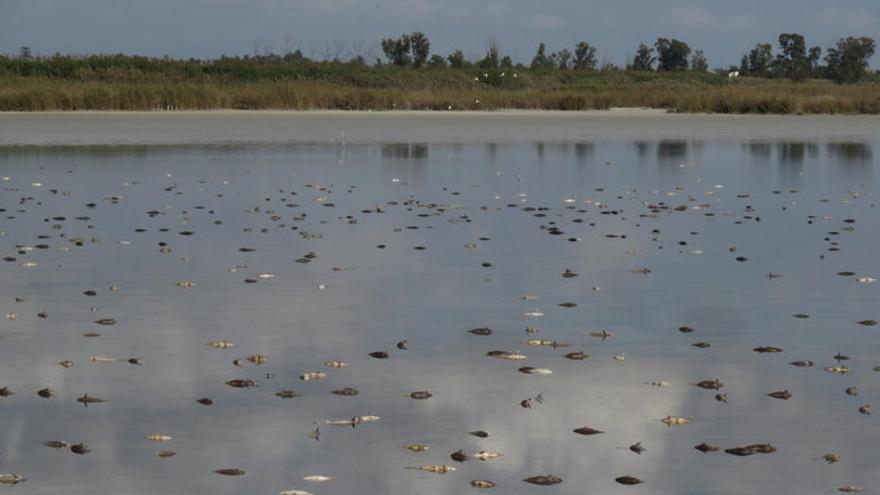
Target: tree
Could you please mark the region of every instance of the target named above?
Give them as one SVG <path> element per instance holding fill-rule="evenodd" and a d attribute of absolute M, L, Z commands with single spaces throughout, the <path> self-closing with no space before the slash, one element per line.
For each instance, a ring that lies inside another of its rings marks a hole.
<path fill-rule="evenodd" d="M 430 43 L 427 37 L 422 32 L 414 32 L 409 35 L 413 60 L 413 66 L 417 68 L 423 67 L 428 58 L 430 51 Z"/>
<path fill-rule="evenodd" d="M 577 70 L 595 70 L 597 63 L 596 52 L 596 48 L 583 41 L 576 45 L 574 56 L 574 64 L 573 68 Z"/>
<path fill-rule="evenodd" d="M 694 53 L 691 59 L 691 69 L 696 72 L 708 72 L 708 62 L 705 56 L 703 51 L 698 49 Z"/>
<path fill-rule="evenodd" d="M 875 54 L 876 44 L 872 38 L 864 37 L 859 38 L 849 37 L 839 40 L 834 48 L 829 48 L 825 57 L 828 67 L 828 76 L 835 81 L 841 83 L 852 83 L 857 82 L 866 75 L 868 67 L 868 60 Z"/>
<path fill-rule="evenodd" d="M 456 50 L 447 57 L 450 68 L 457 69 L 465 68 L 466 62 L 463 52 L 460 50 Z"/>
<path fill-rule="evenodd" d="M 656 62 L 656 57 L 654 57 L 654 49 L 644 44 L 640 44 L 632 63 L 630 67 L 632 70 L 645 71 L 653 70 L 654 63 Z"/>
<path fill-rule="evenodd" d="M 513 63 L 511 57 L 506 55 L 501 59 L 500 63 L 500 67 L 503 69 L 509 69 L 513 67 Z"/>
<path fill-rule="evenodd" d="M 816 63 L 818 62 L 821 52 L 821 48 L 815 47 L 811 48 L 808 55 L 804 37 L 796 33 L 784 33 L 779 36 L 779 43 L 782 53 L 776 57 L 776 65 L 780 73 L 784 76 L 796 81 L 801 81 L 807 78 L 812 73 Z"/>
<path fill-rule="evenodd" d="M 440 55 L 434 53 L 429 60 L 427 65 L 431 68 L 444 68 L 447 66 L 446 59 Z"/>
<path fill-rule="evenodd" d="M 658 70 L 663 71 L 671 71 L 686 70 L 688 67 L 688 57 L 691 52 L 690 47 L 685 43 L 676 39 L 658 38 L 655 46 L 657 50 L 659 61 Z"/>
<path fill-rule="evenodd" d="M 478 66 L 483 69 L 497 69 L 499 66 L 500 48 L 496 41 L 492 40 L 488 44 L 486 55 L 483 59 L 478 62 Z"/>
<path fill-rule="evenodd" d="M 533 69 L 552 69 L 555 65 L 555 61 L 552 56 L 548 57 L 546 54 L 546 47 L 544 43 L 540 43 L 535 56 L 532 59 L 530 67 Z"/>
<path fill-rule="evenodd" d="M 748 54 L 743 57 L 743 62 L 742 72 L 757 77 L 769 77 L 773 62 L 772 45 L 768 43 L 758 43 Z"/>
<path fill-rule="evenodd" d="M 556 63 L 559 69 L 565 70 L 569 70 L 572 57 L 572 53 L 567 49 L 563 49 L 558 52 L 556 59 Z"/>
<path fill-rule="evenodd" d="M 409 66 L 411 63 L 410 53 L 412 44 L 409 36 L 404 34 L 399 39 L 383 39 L 381 42 L 382 49 L 389 62 L 395 65 L 402 66 Z"/>

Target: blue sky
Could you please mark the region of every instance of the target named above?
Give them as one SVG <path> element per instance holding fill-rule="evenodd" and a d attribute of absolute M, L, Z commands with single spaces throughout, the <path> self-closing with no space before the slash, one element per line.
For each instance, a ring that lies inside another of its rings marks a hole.
<path fill-rule="evenodd" d="M 20 46 L 29 44 L 35 53 L 75 53 L 118 52 L 204 58 L 227 54 L 242 54 L 298 48 L 312 57 L 360 54 L 371 60 L 380 55 L 379 39 L 419 29 L 429 35 L 434 53 L 446 54 L 460 48 L 472 59 L 482 55 L 491 39 L 517 61 L 529 62 L 541 40 L 554 51 L 585 40 L 598 47 L 600 57 L 622 65 L 641 41 L 651 43 L 659 37 L 676 37 L 704 50 L 712 67 L 739 63 L 741 55 L 759 41 L 774 42 L 781 31 L 804 33 L 809 44 L 828 47 L 841 37 L 849 35 L 880 37 L 880 0 L 739 0 L 735 1 L 593 0 L 283 0 L 0 0 L 0 52 L 17 53 Z"/>

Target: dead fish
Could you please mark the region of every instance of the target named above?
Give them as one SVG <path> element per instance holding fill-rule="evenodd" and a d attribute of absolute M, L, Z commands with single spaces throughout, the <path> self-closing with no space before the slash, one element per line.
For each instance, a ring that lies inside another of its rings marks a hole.
<path fill-rule="evenodd" d="M 530 339 L 525 342 L 529 345 L 536 346 L 555 346 L 556 342 L 552 340 L 542 339 Z"/>
<path fill-rule="evenodd" d="M 423 400 L 430 398 L 434 395 L 428 391 L 415 391 L 410 393 L 409 395 L 412 399 Z"/>
<path fill-rule="evenodd" d="M 848 367 L 843 365 L 837 365 L 835 366 L 830 366 L 823 369 L 826 370 L 824 371 L 837 373 L 844 374 L 850 371 Z"/>
<path fill-rule="evenodd" d="M 490 460 L 495 459 L 503 455 L 497 452 L 485 451 L 479 451 L 473 455 L 473 457 L 482 461 L 486 461 Z"/>
<path fill-rule="evenodd" d="M 668 382 L 664 381 L 654 381 L 649 384 L 655 387 L 664 387 L 672 385 Z"/>
<path fill-rule="evenodd" d="M 43 398 L 47 399 L 52 397 L 55 395 L 53 391 L 49 388 L 45 388 L 38 391 L 37 390 L 37 395 Z"/>
<path fill-rule="evenodd" d="M 0 475 L 0 484 L 7 484 L 14 485 L 18 483 L 26 481 L 26 478 L 20 476 L 14 473 L 4 473 Z"/>
<path fill-rule="evenodd" d="M 792 315 L 793 318 L 800 319 L 806 319 L 810 317 L 808 314 L 800 313 L 796 313 Z"/>
<path fill-rule="evenodd" d="M 191 280 L 180 280 L 182 281 L 178 281 L 176 285 L 179 287 L 186 288 L 191 288 L 195 286 L 195 282 Z"/>
<path fill-rule="evenodd" d="M 611 337 L 614 336 L 614 333 L 606 330 L 603 330 L 599 332 L 591 332 L 589 335 L 593 337 L 602 338 L 603 340 Z"/>
<path fill-rule="evenodd" d="M 464 450 L 459 450 L 457 451 L 452 453 L 450 456 L 451 459 L 459 463 L 467 461 L 469 457 Z"/>
<path fill-rule="evenodd" d="M 857 387 L 853 386 L 848 388 L 845 391 L 846 395 L 851 396 L 858 396 L 858 392 Z"/>
<path fill-rule="evenodd" d="M 864 405 L 859 407 L 859 412 L 864 415 L 869 415 L 871 414 L 870 409 L 870 405 Z"/>
<path fill-rule="evenodd" d="M 694 448 L 699 451 L 703 453 L 705 453 L 714 452 L 719 450 L 719 447 L 704 442 L 700 444 L 695 446 Z"/>
<path fill-rule="evenodd" d="M 330 481 L 334 478 L 330 477 L 321 475 L 310 475 L 302 478 L 303 480 L 311 482 L 320 483 Z"/>
<path fill-rule="evenodd" d="M 291 490 L 284 490 L 280 492 L 279 491 L 279 495 L 315 495 L 312 493 L 307 491 L 290 489 Z"/>
<path fill-rule="evenodd" d="M 778 353 L 783 351 L 783 349 L 777 347 L 769 346 L 760 346 L 762 347 L 757 347 L 752 350 L 759 353 Z"/>
<path fill-rule="evenodd" d="M 453 466 L 442 464 L 433 464 L 431 465 L 426 465 L 418 467 L 407 467 L 407 469 L 412 469 L 435 473 L 444 474 L 448 472 L 453 472 L 457 469 Z"/>
<path fill-rule="evenodd" d="M 548 486 L 557 484 L 563 481 L 561 478 L 551 475 L 539 475 L 523 479 L 523 481 L 528 483 L 543 486 Z"/>
<path fill-rule="evenodd" d="M 211 405 L 214 403 L 212 399 L 208 398 L 200 398 L 202 399 L 198 399 L 196 402 L 203 405 Z"/>
<path fill-rule="evenodd" d="M 797 360 L 799 361 L 794 361 L 789 363 L 790 365 L 800 367 L 810 367 L 814 365 L 815 364 L 813 361 L 809 360 Z"/>
<path fill-rule="evenodd" d="M 407 350 L 408 348 L 408 344 L 407 340 L 404 340 L 397 342 L 396 347 L 400 350 Z"/>
<path fill-rule="evenodd" d="M 480 336 L 487 336 L 492 334 L 493 330 L 487 327 L 482 327 L 478 328 L 474 328 L 466 331 L 469 333 Z"/>
<path fill-rule="evenodd" d="M 264 364 L 267 360 L 267 359 L 264 355 L 255 354 L 247 358 L 247 360 L 256 365 Z"/>
<path fill-rule="evenodd" d="M 564 278 L 573 278 L 578 276 L 578 274 L 574 272 L 569 269 L 565 269 L 561 276 Z"/>
<path fill-rule="evenodd" d="M 752 445 L 735 447 L 727 449 L 725 449 L 725 452 L 732 455 L 741 456 L 749 456 L 757 453 L 766 454 L 776 452 L 777 449 L 773 446 L 769 444 L 754 444 Z"/>
<path fill-rule="evenodd" d="M 558 306 L 569 309 L 577 307 L 577 304 L 572 302 L 562 302 L 564 303 L 559 303 Z"/>
<path fill-rule="evenodd" d="M 80 454 L 84 454 L 88 453 L 92 451 L 86 444 L 81 443 L 79 444 L 72 445 L 71 444 L 70 449 L 73 453 Z"/>
<path fill-rule="evenodd" d="M 487 352 L 487 356 L 494 357 L 499 359 L 514 360 L 522 360 L 526 359 L 526 356 L 518 351 L 513 353 L 506 351 L 496 350 Z"/>
<path fill-rule="evenodd" d="M 172 440 L 173 438 L 172 436 L 163 434 L 150 434 L 152 435 L 148 435 L 144 436 L 144 438 L 151 441 L 160 442 L 164 442 Z"/>
<path fill-rule="evenodd" d="M 175 451 L 169 450 L 163 450 L 157 453 L 157 457 L 164 458 L 172 457 L 177 454 L 176 453 Z"/>
<path fill-rule="evenodd" d="M 90 361 L 97 364 L 103 364 L 110 363 L 116 361 L 116 359 L 110 357 L 104 356 L 92 356 L 89 358 L 89 362 Z"/>
<path fill-rule="evenodd" d="M 839 362 L 844 360 L 848 360 L 852 359 L 850 357 L 839 352 L 833 356 L 834 359 Z"/>
<path fill-rule="evenodd" d="M 583 360 L 589 357 L 588 356 L 588 355 L 581 351 L 575 351 L 577 352 L 572 352 L 568 353 L 563 357 L 565 357 L 572 360 Z"/>
<path fill-rule="evenodd" d="M 641 453 L 645 451 L 645 449 L 640 442 L 637 443 L 632 445 L 628 447 L 629 450 L 635 453 L 640 455 Z"/>
<path fill-rule="evenodd" d="M 859 493 L 864 491 L 864 488 L 862 487 L 850 485 L 851 486 L 843 486 L 838 488 L 837 490 L 841 492 L 848 493 Z"/>
<path fill-rule="evenodd" d="M 537 368 L 529 366 L 525 366 L 527 367 L 522 367 L 518 369 L 518 371 L 525 374 L 543 375 L 547 375 L 554 374 L 552 370 L 545 368 Z"/>
<path fill-rule="evenodd" d="M 118 321 L 112 318 L 104 318 L 95 321 L 93 322 L 100 325 L 109 326 L 115 325 Z"/>
<path fill-rule="evenodd" d="M 300 375 L 299 378 L 304 381 L 316 380 L 321 379 L 326 377 L 326 373 L 318 371 L 313 371 L 309 372 L 305 372 Z"/>
<path fill-rule="evenodd" d="M 720 381 L 721 380 L 715 379 L 717 380 L 705 380 L 697 383 L 694 385 L 702 389 L 713 390 L 718 390 L 724 386 Z"/>
<path fill-rule="evenodd" d="M 831 464 L 838 462 L 840 462 L 841 458 L 839 454 L 833 453 L 825 453 L 820 459 L 824 460 L 826 463 Z"/>
<path fill-rule="evenodd" d="M 707 342 L 699 342 L 692 344 L 692 346 L 701 349 L 705 349 L 711 347 L 711 344 Z"/>
<path fill-rule="evenodd" d="M 659 420 L 668 426 L 677 425 L 682 425 L 690 423 L 691 421 L 690 419 L 682 417 L 668 416 Z"/>
<path fill-rule="evenodd" d="M 790 399 L 793 395 L 788 391 L 786 390 L 782 390 L 784 391 L 777 391 L 766 394 L 770 397 L 779 399 L 786 400 Z"/>
<path fill-rule="evenodd" d="M 351 387 L 344 387 L 346 388 L 333 390 L 331 393 L 342 396 L 354 396 L 358 395 L 359 391 L 355 388 Z"/>
<path fill-rule="evenodd" d="M 255 381 L 248 379 L 235 379 L 225 382 L 227 385 L 236 388 L 246 388 L 258 386 Z"/>
<path fill-rule="evenodd" d="M 136 365 L 142 365 L 142 358 L 138 357 L 134 357 L 136 358 L 131 358 L 127 359 L 127 361 L 129 364 Z"/>
<path fill-rule="evenodd" d="M 87 395 L 89 394 L 84 394 L 83 396 L 76 399 L 77 401 L 82 403 L 87 406 L 88 404 L 99 403 L 107 402 L 107 400 L 97 397 L 91 397 Z"/>
<path fill-rule="evenodd" d="M 855 273 L 851 271 L 840 271 L 842 272 L 838 272 L 837 275 L 847 277 L 855 275 Z"/>
<path fill-rule="evenodd" d="M 64 441 L 45 441 L 47 442 L 43 442 L 43 445 L 51 448 L 55 448 L 57 449 L 69 447 L 68 443 Z"/>
<path fill-rule="evenodd" d="M 227 468 L 214 471 L 215 473 L 227 476 L 240 476 L 245 474 L 245 471 L 238 468 Z"/>
<path fill-rule="evenodd" d="M 876 280 L 875 278 L 869 277 L 861 277 L 856 280 L 860 283 L 866 284 L 875 282 Z"/>
<path fill-rule="evenodd" d="M 626 485 L 634 485 L 638 484 L 643 483 L 643 480 L 630 476 L 622 476 L 614 479 L 615 481 L 621 484 Z"/>
<path fill-rule="evenodd" d="M 605 432 L 586 426 L 572 430 L 572 431 L 581 435 L 592 435 L 604 433 Z"/>
<path fill-rule="evenodd" d="M 328 367 L 335 368 L 344 368 L 348 366 L 348 363 L 342 361 L 334 360 L 330 360 L 332 361 L 328 361 L 324 362 L 324 365 Z"/>
<path fill-rule="evenodd" d="M 428 450 L 429 450 L 429 446 L 424 444 L 408 444 L 410 445 L 405 445 L 404 448 L 414 452 L 424 452 Z"/>
<path fill-rule="evenodd" d="M 684 333 L 690 333 L 694 332 L 694 329 L 688 326 L 680 326 L 678 329 L 679 332 Z"/>
<path fill-rule="evenodd" d="M 872 319 L 865 319 L 867 320 L 862 320 L 855 323 L 865 326 L 873 326 L 877 324 L 877 321 Z"/>
<path fill-rule="evenodd" d="M 285 389 L 275 393 L 277 394 L 274 395 L 283 399 L 290 399 L 302 396 L 302 394 L 294 391 L 292 390 Z"/>
<path fill-rule="evenodd" d="M 472 487 L 486 489 L 493 488 L 497 485 L 495 483 L 489 480 L 472 480 L 470 483 Z"/>
<path fill-rule="evenodd" d="M 375 351 L 369 353 L 369 356 L 374 358 L 377 359 L 386 359 L 390 357 L 389 353 L 388 353 L 384 351 Z"/>
<path fill-rule="evenodd" d="M 489 437 L 489 433 L 485 431 L 481 430 L 475 430 L 477 431 L 473 431 L 469 432 L 470 435 L 475 436 L 479 438 L 487 438 Z"/>
<path fill-rule="evenodd" d="M 66 360 L 58 362 L 59 365 L 65 368 L 69 368 L 73 366 L 74 363 L 72 361 L 68 360 Z"/>
<path fill-rule="evenodd" d="M 534 318 L 538 318 L 544 316 L 544 313 L 540 311 L 534 310 L 536 311 L 532 311 L 524 313 L 524 316 Z"/>
<path fill-rule="evenodd" d="M 233 347 L 234 345 L 231 341 L 225 340 L 219 340 L 215 341 L 211 341 L 206 344 L 219 349 L 224 349 Z"/>
<path fill-rule="evenodd" d="M 714 397 L 716 401 L 726 403 L 728 402 L 728 397 L 727 393 L 719 393 L 714 396 Z"/>
<path fill-rule="evenodd" d="M 649 268 L 645 267 L 641 267 L 641 268 L 632 269 L 631 272 L 645 275 L 650 273 L 652 272 Z"/>

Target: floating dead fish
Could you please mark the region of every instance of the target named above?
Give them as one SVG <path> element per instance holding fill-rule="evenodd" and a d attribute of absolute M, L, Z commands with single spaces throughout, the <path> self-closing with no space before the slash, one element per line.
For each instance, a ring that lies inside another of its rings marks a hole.
<path fill-rule="evenodd" d="M 807 314 L 803 313 L 796 313 L 792 315 L 793 318 L 800 319 L 807 319 L 811 317 Z"/>
<path fill-rule="evenodd" d="M 525 374 L 544 375 L 548 375 L 553 374 L 553 370 L 546 368 L 537 368 L 529 366 L 525 366 L 527 367 L 522 367 L 518 369 L 518 371 Z"/>
<path fill-rule="evenodd" d="M 90 337 L 88 338 L 100 337 L 102 333 L 91 331 L 90 332 L 86 332 L 81 335 L 84 337 Z"/>
<path fill-rule="evenodd" d="M 543 486 L 548 486 L 557 484 L 563 481 L 561 478 L 551 475 L 539 475 L 523 479 L 523 481 L 528 483 Z"/>
<path fill-rule="evenodd" d="M 861 414 L 866 415 L 870 415 L 871 413 L 870 409 L 870 405 L 862 405 L 864 406 L 860 406 L 858 410 Z"/>
<path fill-rule="evenodd" d="M 719 393 L 714 396 L 715 400 L 720 402 L 727 403 L 728 401 L 728 397 L 727 393 Z"/>
<path fill-rule="evenodd" d="M 470 458 L 464 450 L 459 450 L 450 454 L 450 458 L 455 461 L 460 463 L 466 461 Z"/>
<path fill-rule="evenodd" d="M 86 444 L 81 443 L 79 444 L 72 445 L 71 444 L 70 449 L 73 453 L 80 454 L 84 454 L 88 453 L 92 451 Z"/>
<path fill-rule="evenodd" d="M 407 467 L 407 469 L 412 469 L 435 473 L 444 474 L 448 472 L 453 472 L 457 469 L 453 466 L 442 464 L 433 464 L 431 465 L 426 465 L 418 467 Z"/>
<path fill-rule="evenodd" d="M 378 421 L 381 418 L 377 416 L 367 415 L 357 416 L 344 420 L 326 420 L 325 423 L 329 425 L 340 426 L 349 426 L 354 427 L 358 425 L 358 424 L 367 423 Z"/>
<path fill-rule="evenodd" d="M 666 381 L 654 381 L 649 384 L 655 387 L 666 387 L 671 385 L 672 384 Z"/>
<path fill-rule="evenodd" d="M 306 381 L 322 379 L 326 377 L 326 373 L 318 371 L 311 371 L 302 373 L 299 377 L 301 380 Z"/>
<path fill-rule="evenodd" d="M 96 397 L 91 397 L 87 395 L 89 394 L 85 394 L 75 400 L 85 405 L 97 403 L 103 403 L 108 401 L 102 398 Z"/>
<path fill-rule="evenodd" d="M 870 277 L 861 277 L 856 280 L 860 283 L 866 284 L 870 283 L 874 283 L 877 279 Z"/>
<path fill-rule="evenodd" d="M 14 473 L 4 473 L 0 475 L 0 484 L 7 484 L 14 485 L 21 482 L 27 481 L 25 478 Z"/>
<path fill-rule="evenodd" d="M 224 382 L 229 386 L 236 388 L 245 388 L 254 387 L 258 385 L 254 380 L 246 379 L 236 379 Z"/>
<path fill-rule="evenodd" d="M 43 442 L 43 445 L 47 447 L 59 449 L 61 448 L 65 448 L 70 447 L 68 443 L 64 441 L 45 441 L 47 442 Z"/>
<path fill-rule="evenodd" d="M 180 280 L 182 281 L 178 281 L 176 285 L 179 287 L 186 288 L 191 288 L 195 286 L 196 285 L 194 281 L 190 280 Z"/>
<path fill-rule="evenodd" d="M 489 480 L 472 480 L 470 483 L 472 487 L 485 489 L 497 487 L 495 483 Z"/>
<path fill-rule="evenodd" d="M 101 325 L 107 326 L 111 326 L 116 324 L 117 322 L 118 321 L 112 318 L 102 318 L 104 319 L 95 320 L 94 323 Z"/>
<path fill-rule="evenodd" d="M 856 322 L 857 324 L 865 326 L 873 326 L 877 325 L 877 321 L 872 319 L 865 319 L 867 320 L 863 320 Z"/>
<path fill-rule="evenodd" d="M 213 472 L 226 476 L 241 476 L 246 474 L 246 471 L 236 468 L 227 468 L 223 469 L 216 470 Z"/>
<path fill-rule="evenodd" d="M 89 361 L 94 362 L 92 363 L 103 364 L 110 363 L 116 361 L 116 359 L 110 357 L 104 356 L 93 356 L 89 358 Z"/>
<path fill-rule="evenodd" d="M 526 356 L 518 351 L 513 353 L 506 351 L 496 350 L 487 352 L 487 356 L 494 357 L 499 359 L 514 360 L 522 360 L 526 359 Z"/>
<path fill-rule="evenodd" d="M 211 405 L 214 403 L 212 399 L 208 398 L 200 398 L 202 399 L 198 399 L 196 402 L 203 405 Z"/>
<path fill-rule="evenodd" d="M 576 352 L 572 352 L 565 354 L 565 358 L 573 360 L 583 360 L 588 358 L 589 356 L 583 352 L 581 351 L 574 351 Z"/>
<path fill-rule="evenodd" d="M 841 365 L 837 365 L 835 366 L 831 366 L 824 368 L 825 371 L 830 372 L 844 374 L 849 372 L 850 370 L 847 366 Z"/>
<path fill-rule="evenodd" d="M 813 361 L 809 360 L 797 360 L 799 361 L 794 361 L 789 363 L 790 365 L 800 367 L 810 367 L 814 365 L 815 364 Z"/>
<path fill-rule="evenodd" d="M 532 311 L 524 313 L 524 316 L 534 318 L 544 317 L 544 313 L 536 310 L 537 311 Z"/>
<path fill-rule="evenodd" d="M 568 269 L 565 269 L 561 276 L 564 278 L 573 278 L 578 276 L 578 274 Z"/>
<path fill-rule="evenodd" d="M 330 481 L 334 478 L 330 477 L 321 475 L 310 475 L 302 478 L 303 480 L 311 482 L 320 483 Z"/>
<path fill-rule="evenodd" d="M 152 435 L 148 435 L 144 436 L 145 439 L 156 442 L 164 442 L 172 440 L 173 438 L 172 436 L 163 434 L 150 434 Z"/>
<path fill-rule="evenodd" d="M 7 386 L 3 386 L 5 387 L 0 388 L 0 397 L 8 397 L 15 394 L 14 393 L 8 386 Z"/>
<path fill-rule="evenodd" d="M 397 342 L 396 347 L 400 350 L 407 350 L 408 348 L 408 344 L 407 340 L 404 340 Z"/>
<path fill-rule="evenodd" d="M 844 360 L 848 360 L 852 359 L 850 357 L 839 352 L 833 356 L 834 359 L 839 362 Z"/>
<path fill-rule="evenodd" d="M 858 396 L 858 392 L 857 387 L 853 386 L 848 388 L 845 391 L 846 395 L 851 396 Z"/>
<path fill-rule="evenodd" d="M 564 303 L 559 303 L 558 306 L 565 308 L 573 308 L 577 307 L 577 304 L 572 302 L 562 302 Z"/>
<path fill-rule="evenodd" d="M 614 336 L 614 333 L 609 331 L 603 330 L 604 331 L 596 332 L 591 332 L 589 335 L 593 337 L 602 338 L 603 340 L 611 337 Z"/>
<path fill-rule="evenodd" d="M 766 394 L 770 397 L 779 399 L 786 400 L 790 399 L 793 395 L 788 391 L 786 390 L 782 390 L 784 391 L 777 391 Z"/>
<path fill-rule="evenodd" d="M 225 340 L 219 340 L 215 341 L 211 341 L 206 344 L 219 349 L 225 349 L 233 347 L 234 345 L 231 341 Z"/>
<path fill-rule="evenodd" d="M 767 454 L 775 452 L 777 449 L 773 446 L 769 444 L 754 444 L 752 445 L 735 447 L 727 449 L 725 449 L 725 452 L 732 455 L 741 456 L 747 456 L 760 453 L 761 454 Z"/>
<path fill-rule="evenodd" d="M 476 437 L 485 439 L 489 437 L 489 433 L 485 431 L 481 430 L 475 430 L 477 431 L 473 431 L 469 432 L 469 434 Z"/>
<path fill-rule="evenodd" d="M 502 456 L 502 454 L 496 452 L 486 451 L 479 451 L 473 455 L 473 457 L 482 461 L 486 461 L 490 460 L 495 459 Z"/>
<path fill-rule="evenodd" d="M 848 493 L 859 493 L 864 491 L 864 487 L 850 485 L 848 486 L 843 486 L 838 488 L 837 490 L 841 492 Z"/>
<path fill-rule="evenodd" d="M 355 388 L 351 387 L 345 387 L 345 388 L 333 390 L 332 393 L 336 395 L 345 396 L 354 396 L 358 395 L 359 391 Z"/>
<path fill-rule="evenodd" d="M 412 399 L 423 400 L 431 398 L 433 395 L 431 392 L 424 390 L 420 391 L 415 391 L 410 393 L 409 395 Z"/>
<path fill-rule="evenodd" d="M 614 479 L 615 481 L 621 484 L 626 485 L 634 485 L 638 484 L 643 483 L 643 480 L 630 476 L 622 476 Z"/>
<path fill-rule="evenodd" d="M 701 452 L 706 453 L 714 452 L 719 450 L 719 447 L 704 442 L 694 447 L 697 450 Z"/>
<path fill-rule="evenodd" d="M 276 396 L 285 399 L 290 399 L 302 396 L 302 394 L 291 390 L 285 389 L 275 393 Z"/>
<path fill-rule="evenodd" d="M 69 368 L 73 366 L 74 363 L 72 361 L 68 360 L 64 360 L 57 363 L 58 364 L 63 367 L 65 368 Z"/>
<path fill-rule="evenodd" d="M 388 353 L 384 351 L 375 351 L 369 353 L 369 356 L 374 358 L 377 359 L 387 359 L 390 357 L 389 353 Z"/>
<path fill-rule="evenodd" d="M 428 450 L 429 450 L 429 446 L 424 444 L 408 444 L 410 445 L 406 445 L 403 447 L 413 452 L 424 452 Z"/>
<path fill-rule="evenodd" d="M 708 380 L 700 381 L 694 385 L 700 388 L 710 390 L 718 390 L 725 385 L 717 379 L 715 380 Z"/>
<path fill-rule="evenodd" d="M 650 273 L 653 271 L 646 267 L 642 267 L 640 268 L 632 269 L 631 272 L 645 275 Z"/>
<path fill-rule="evenodd" d="M 659 420 L 668 426 L 677 425 L 682 425 L 690 423 L 691 421 L 690 419 L 682 417 L 668 416 Z"/>
<path fill-rule="evenodd" d="M 605 432 L 586 426 L 572 430 L 572 431 L 581 435 L 592 435 L 604 433 Z"/>
<path fill-rule="evenodd" d="M 682 333 L 693 333 L 694 331 L 694 329 L 688 326 L 682 326 L 678 328 L 678 331 Z"/>
<path fill-rule="evenodd" d="M 38 391 L 37 390 L 37 395 L 43 398 L 47 399 L 52 397 L 55 395 L 53 391 L 49 388 L 45 388 Z"/>
<path fill-rule="evenodd" d="M 263 364 L 268 360 L 265 356 L 257 354 L 248 357 L 247 360 L 254 364 L 258 365 Z"/>
<path fill-rule="evenodd" d="M 163 450 L 159 452 L 158 451 L 157 456 L 161 458 L 167 458 L 172 457 L 177 454 L 176 453 L 175 451 L 171 450 Z"/>
<path fill-rule="evenodd" d="M 826 462 L 826 463 L 831 464 L 838 462 L 840 462 L 841 458 L 839 454 L 833 453 L 826 453 L 820 458 Z"/>
<path fill-rule="evenodd" d="M 641 453 L 645 451 L 645 449 L 640 442 L 637 443 L 629 446 L 628 449 L 633 452 L 640 455 Z"/>
<path fill-rule="evenodd" d="M 626 357 L 625 358 L 625 353 L 623 353 L 616 355 L 612 355 L 612 359 L 616 361 L 621 362 L 625 361 Z"/>
<path fill-rule="evenodd" d="M 474 328 L 466 331 L 469 333 L 476 335 L 483 336 L 487 336 L 492 334 L 493 330 L 487 327 L 482 327 L 478 328 Z"/>
<path fill-rule="evenodd" d="M 697 342 L 693 344 L 691 344 L 692 346 L 701 349 L 711 348 L 711 344 L 707 342 Z"/>
<path fill-rule="evenodd" d="M 781 348 L 772 346 L 760 346 L 762 347 L 757 347 L 752 350 L 759 353 L 778 353 L 784 351 Z"/>
<path fill-rule="evenodd" d="M 258 278 L 266 280 L 275 278 L 275 274 L 271 273 L 262 273 L 257 275 Z"/>
<path fill-rule="evenodd" d="M 334 360 L 330 360 L 332 361 L 328 361 L 324 362 L 324 365 L 328 367 L 335 368 L 344 368 L 348 366 L 348 363 L 342 361 Z"/>

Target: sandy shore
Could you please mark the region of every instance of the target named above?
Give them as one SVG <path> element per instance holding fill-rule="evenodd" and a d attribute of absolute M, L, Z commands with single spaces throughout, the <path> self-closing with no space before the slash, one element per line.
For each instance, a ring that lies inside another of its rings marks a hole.
<path fill-rule="evenodd" d="M 184 112 L 88 112 L 0 113 L 0 146 L 114 146 L 278 144 L 409 142 L 415 143 L 606 142 L 676 139 L 712 141 L 769 141 L 792 140 L 857 141 L 874 139 L 880 132 L 880 116 L 780 116 L 671 114 L 664 111 L 625 108 L 605 111 L 570 112 L 548 111 L 446 112 L 408 111 L 369 112 L 333 111 L 235 111 L 231 110 Z"/>

